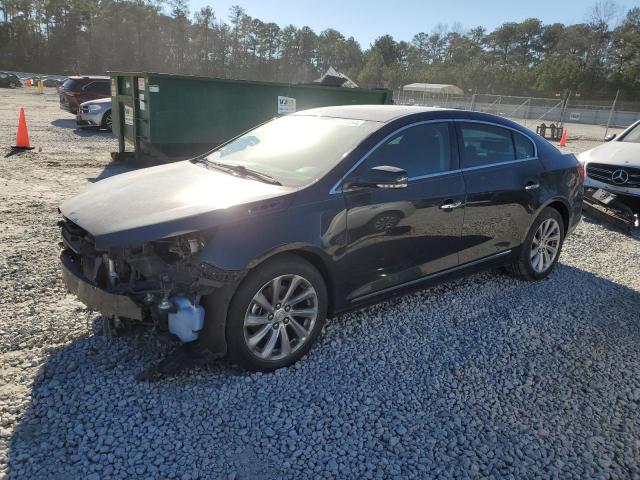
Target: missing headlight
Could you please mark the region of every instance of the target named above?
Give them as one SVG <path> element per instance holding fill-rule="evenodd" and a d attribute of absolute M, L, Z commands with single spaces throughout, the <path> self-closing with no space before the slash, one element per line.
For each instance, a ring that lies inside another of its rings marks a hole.
<path fill-rule="evenodd" d="M 155 253 L 164 261 L 169 264 L 177 262 L 200 252 L 204 246 L 204 242 L 203 239 L 193 236 L 180 236 L 157 241 L 152 243 Z"/>

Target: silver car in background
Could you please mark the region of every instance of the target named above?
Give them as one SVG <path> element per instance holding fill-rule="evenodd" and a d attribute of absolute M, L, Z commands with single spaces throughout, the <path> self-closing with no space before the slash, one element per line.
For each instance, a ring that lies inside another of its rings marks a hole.
<path fill-rule="evenodd" d="M 111 131 L 112 129 L 112 118 L 111 97 L 92 100 L 80 104 L 76 118 L 76 125 L 79 127 L 94 126 Z"/>

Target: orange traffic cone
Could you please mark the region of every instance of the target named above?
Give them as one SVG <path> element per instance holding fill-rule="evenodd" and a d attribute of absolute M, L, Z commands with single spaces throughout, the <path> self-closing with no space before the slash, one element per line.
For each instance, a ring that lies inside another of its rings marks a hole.
<path fill-rule="evenodd" d="M 563 132 L 559 145 L 562 147 L 566 146 L 567 141 L 568 137 L 568 131 L 565 127 L 563 131 Z"/>
<path fill-rule="evenodd" d="M 22 106 L 20 109 L 19 120 L 18 128 L 16 138 L 16 145 L 12 147 L 15 150 L 27 150 L 34 149 L 30 145 L 24 109 Z"/>

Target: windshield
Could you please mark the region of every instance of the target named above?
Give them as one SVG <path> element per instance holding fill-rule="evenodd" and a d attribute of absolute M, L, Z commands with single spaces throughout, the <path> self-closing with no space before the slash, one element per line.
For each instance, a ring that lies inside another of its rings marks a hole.
<path fill-rule="evenodd" d="M 211 162 L 242 167 L 268 175 L 284 185 L 291 186 L 304 186 L 319 179 L 338 163 L 344 155 L 361 142 L 367 136 L 382 125 L 377 122 L 313 116 L 291 115 L 264 124 L 238 138 L 208 155 L 206 159 Z"/>
<path fill-rule="evenodd" d="M 629 131 L 621 140 L 623 142 L 640 143 L 640 122 L 636 127 Z"/>

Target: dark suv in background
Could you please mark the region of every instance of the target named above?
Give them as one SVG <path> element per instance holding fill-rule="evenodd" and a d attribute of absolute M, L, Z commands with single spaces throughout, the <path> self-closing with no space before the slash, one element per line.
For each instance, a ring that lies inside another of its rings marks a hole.
<path fill-rule="evenodd" d="M 74 114 L 78 113 L 79 105 L 86 101 L 103 98 L 110 97 L 110 88 L 109 77 L 101 76 L 74 76 L 68 78 L 59 89 L 60 101 L 60 108 Z"/>
<path fill-rule="evenodd" d="M 0 71 L 0 88 L 18 88 L 23 86 L 21 80 L 15 74 L 8 72 Z"/>

